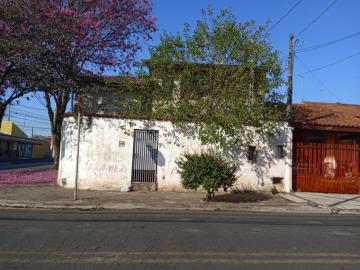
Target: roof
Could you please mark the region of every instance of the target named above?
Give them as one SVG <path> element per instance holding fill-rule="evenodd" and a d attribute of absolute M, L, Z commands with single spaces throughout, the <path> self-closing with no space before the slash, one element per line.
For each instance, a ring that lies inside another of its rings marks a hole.
<path fill-rule="evenodd" d="M 44 136 L 40 135 L 36 135 L 32 138 L 43 143 L 51 144 L 51 136 Z"/>
<path fill-rule="evenodd" d="M 360 128 L 360 105 L 352 104 L 333 103 L 313 102 L 303 102 L 302 104 L 293 104 L 293 124 L 296 125 L 298 124 L 312 126 L 334 127 L 349 128 Z"/>
<path fill-rule="evenodd" d="M 34 144 L 41 144 L 41 142 L 37 140 L 26 138 L 19 137 L 5 134 L 1 133 L 0 134 L 0 140 L 5 141 L 9 141 L 21 143 Z"/>

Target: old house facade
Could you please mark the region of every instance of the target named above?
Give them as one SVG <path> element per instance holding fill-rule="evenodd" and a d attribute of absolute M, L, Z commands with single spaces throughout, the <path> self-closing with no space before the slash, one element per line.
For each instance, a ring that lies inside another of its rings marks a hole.
<path fill-rule="evenodd" d="M 238 166 L 236 186 L 254 189 L 270 189 L 275 186 L 278 190 L 287 192 L 297 191 L 347 193 L 360 193 L 359 153 L 360 135 L 360 106 L 347 104 L 311 102 L 292 105 L 293 113 L 291 122 L 279 122 L 277 135 L 266 141 L 260 138 L 254 138 L 253 142 L 239 147 L 229 145 L 219 151 Z M 85 122 L 92 122 L 82 133 L 80 140 L 79 188 L 90 189 L 110 189 L 126 191 L 143 187 L 150 189 L 164 189 L 177 190 L 182 189 L 175 161 L 185 153 L 198 152 L 216 148 L 210 145 L 203 145 L 195 135 L 190 125 L 189 129 L 180 129 L 168 121 L 149 121 L 137 119 L 131 120 L 119 117 L 126 106 L 108 106 L 114 97 L 112 92 L 100 85 L 93 94 L 86 97 Z M 77 137 L 76 136 L 76 120 L 71 116 L 67 116 L 63 124 L 58 184 L 70 188 L 74 186 Z M 124 92 L 116 100 L 130 100 L 139 98 L 136 94 Z M 137 87 L 141 82 L 136 78 L 125 78 Z M 111 83 L 116 83 L 117 78 L 111 78 Z"/>
<path fill-rule="evenodd" d="M 91 127 L 82 132 L 80 140 L 79 173 L 78 185 L 80 189 L 101 189 L 127 191 L 141 187 L 152 190 L 182 190 L 179 174 L 177 170 L 176 161 L 183 153 L 197 152 L 211 149 L 212 145 L 203 145 L 200 140 L 196 138 L 191 129 L 181 130 L 175 127 L 170 121 L 158 121 L 150 122 L 137 120 L 132 122 L 109 115 L 100 114 L 91 116 Z M 224 155 L 238 165 L 237 175 L 238 179 L 235 186 L 242 188 L 263 189 L 271 189 L 274 185 L 281 191 L 289 192 L 291 188 L 291 164 L 292 132 L 290 127 L 285 122 L 279 129 L 278 135 L 267 142 L 256 140 L 254 144 L 239 148 L 230 146 L 221 150 Z M 73 117 L 67 117 L 63 123 L 58 184 L 65 187 L 73 188 L 75 179 L 76 149 L 77 144 L 76 121 Z"/>
<path fill-rule="evenodd" d="M 307 102 L 293 105 L 293 120 L 290 127 L 286 122 L 279 129 L 278 136 L 266 142 L 259 139 L 254 144 L 241 147 L 230 146 L 221 152 L 238 165 L 236 186 L 257 189 L 269 189 L 275 186 L 283 192 L 298 191 L 337 193 L 360 193 L 360 105 L 332 103 Z M 83 132 L 80 140 L 79 187 L 86 189 L 106 189 L 126 191 L 144 186 L 150 189 L 181 190 L 180 176 L 177 171 L 176 160 L 184 153 L 208 150 L 211 146 L 202 144 L 190 130 L 179 130 L 169 121 L 130 121 L 106 114 L 92 114 L 90 127 Z M 70 188 L 74 186 L 76 149 L 76 128 L 75 119 L 70 116 L 64 120 L 58 184 Z"/>

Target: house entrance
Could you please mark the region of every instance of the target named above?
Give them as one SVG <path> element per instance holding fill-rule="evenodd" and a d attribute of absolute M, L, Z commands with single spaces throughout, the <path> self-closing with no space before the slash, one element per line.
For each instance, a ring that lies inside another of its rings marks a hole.
<path fill-rule="evenodd" d="M 134 132 L 133 157 L 132 166 L 132 177 L 131 179 L 132 183 L 156 183 L 157 177 L 157 168 L 158 146 L 158 140 L 159 134 L 157 130 L 145 130 L 136 129 Z"/>
<path fill-rule="evenodd" d="M 298 191 L 311 192 L 340 193 L 360 193 L 360 146 L 356 144 L 347 145 L 345 144 L 331 144 L 309 143 L 295 143 L 293 155 L 294 164 L 293 162 L 294 189 Z"/>

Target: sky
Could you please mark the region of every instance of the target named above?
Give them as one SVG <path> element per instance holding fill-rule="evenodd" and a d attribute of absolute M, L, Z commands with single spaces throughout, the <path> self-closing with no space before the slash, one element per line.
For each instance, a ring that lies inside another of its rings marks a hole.
<path fill-rule="evenodd" d="M 360 31 L 360 0 L 302 0 L 284 19 L 270 31 L 270 41 L 274 49 L 279 51 L 283 59 L 284 79 L 286 79 L 286 58 L 289 46 L 289 33 L 294 32 L 297 52 L 294 64 L 294 84 L 293 88 L 294 102 L 299 103 L 304 101 L 335 102 L 360 104 L 360 74 L 359 70 L 360 60 L 360 35 L 319 49 L 307 52 L 299 52 L 304 48 L 333 41 Z M 299 0 L 153 0 L 153 15 L 157 18 L 158 30 L 153 36 L 153 40 L 147 43 L 142 44 L 142 50 L 137 54 L 138 59 L 149 59 L 148 45 L 157 45 L 162 32 L 174 33 L 182 31 L 185 21 L 194 27 L 197 19 L 201 18 L 201 9 L 211 5 L 216 13 L 224 8 L 230 9 L 240 23 L 254 19 L 259 26 L 270 19 L 270 27 L 289 11 Z M 12 109 L 14 113 L 14 120 L 30 135 L 33 126 L 35 134 L 49 135 L 50 131 L 46 112 L 43 103 L 35 97 L 30 100 L 21 99 L 20 105 L 14 105 Z M 322 69 L 305 74 L 304 73 L 333 63 L 337 63 Z M 304 31 L 301 31 L 322 14 L 323 14 L 317 21 Z M 285 85 L 282 90 L 286 89 Z"/>

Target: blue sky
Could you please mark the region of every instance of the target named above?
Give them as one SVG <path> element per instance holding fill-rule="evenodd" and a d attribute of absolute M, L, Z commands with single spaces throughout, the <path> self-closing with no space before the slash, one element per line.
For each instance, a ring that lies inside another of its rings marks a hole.
<path fill-rule="evenodd" d="M 294 72 L 294 102 L 309 101 L 334 102 L 360 104 L 359 93 L 360 87 L 360 35 L 351 39 L 309 52 L 297 53 L 298 57 L 311 70 L 337 61 L 351 55 L 358 53 L 357 55 L 333 66 L 314 72 L 315 78 L 311 73 L 299 75 L 307 70 L 296 57 L 295 59 Z M 338 39 L 360 31 L 360 0 L 339 0 L 314 24 L 299 36 L 299 32 L 319 15 L 327 7 L 335 0 L 303 0 L 286 18 L 271 31 L 270 40 L 274 48 L 280 51 L 282 56 L 286 56 L 288 52 L 288 45 L 289 33 L 293 32 L 298 40 L 296 50 Z M 153 39 L 149 44 L 157 45 L 160 34 L 163 30 L 172 33 L 181 31 L 185 22 L 194 25 L 197 19 L 201 17 L 201 10 L 211 4 L 215 12 L 223 8 L 229 8 L 240 22 L 255 19 L 258 25 L 265 23 L 268 19 L 273 23 L 282 17 L 298 0 L 157 0 L 153 0 L 153 15 L 157 18 L 158 32 L 154 34 Z M 32 109 L 14 105 L 18 112 L 25 111 L 36 113 L 38 117 L 48 117 L 43 106 L 36 98 L 30 101 L 22 100 L 20 105 L 32 107 Z M 16 115 L 21 128 L 25 124 L 28 134 L 31 134 L 31 126 L 38 127 L 49 126 L 41 119 L 23 120 L 21 115 Z M 143 49 L 138 55 L 139 59 L 148 58 L 147 44 L 143 44 Z M 49 130 L 37 129 L 35 134 L 50 134 Z"/>

